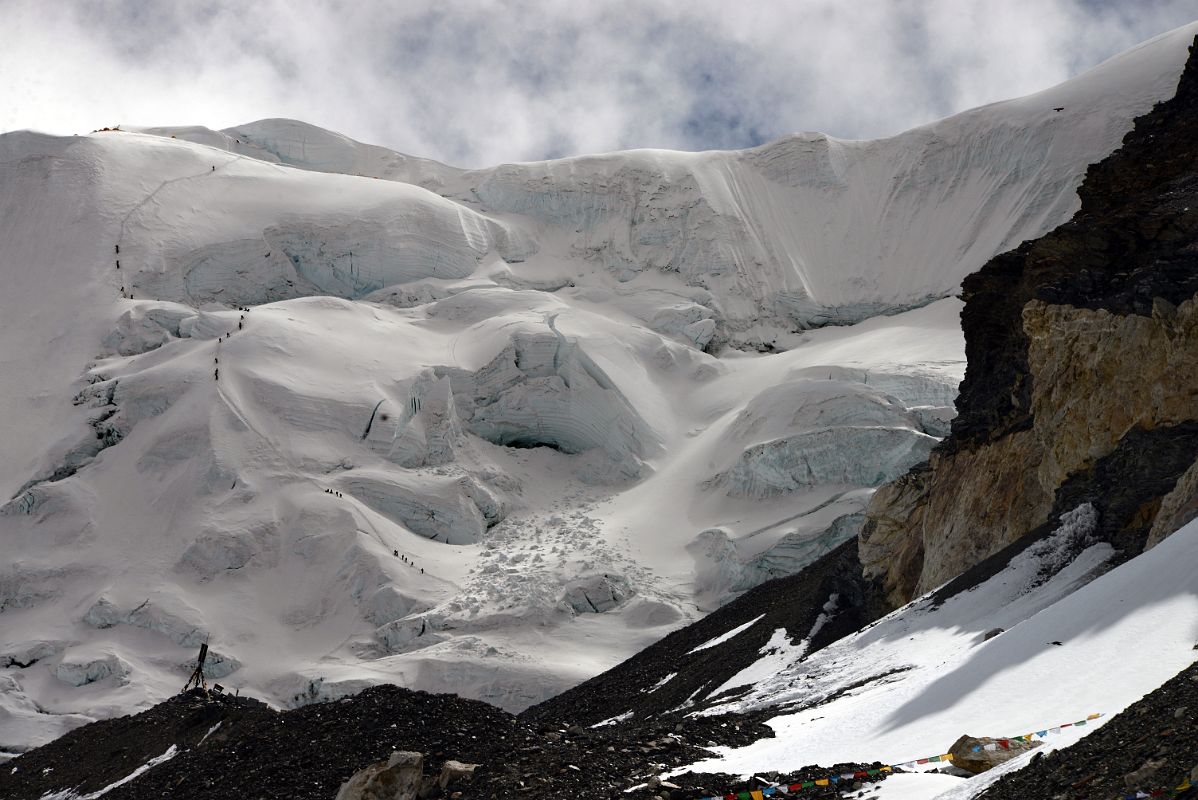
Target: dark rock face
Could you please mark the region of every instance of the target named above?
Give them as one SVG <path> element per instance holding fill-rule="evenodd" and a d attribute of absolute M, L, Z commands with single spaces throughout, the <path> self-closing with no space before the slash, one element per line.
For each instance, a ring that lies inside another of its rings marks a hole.
<path fill-rule="evenodd" d="M 1122 798 L 1140 791 L 1150 795 L 1157 790 L 1171 790 L 1181 785 L 1198 764 L 1198 667 L 1196 663 L 1074 745 L 1032 760 L 1030 765 L 1001 779 L 978 796 L 984 800 L 1025 800 L 1029 798 L 1060 798 L 1064 800 L 1089 800 L 1093 798 Z M 1190 798 L 1198 796 L 1198 789 L 1175 796 Z"/>
<path fill-rule="evenodd" d="M 1116 449 L 1095 463 L 1092 468 L 1075 474 L 1059 489 L 1048 520 L 1023 537 L 965 571 L 936 591 L 933 599 L 938 604 L 959 593 L 975 587 L 1004 569 L 1015 556 L 1052 533 L 1060 526 L 1060 516 L 1088 502 L 1098 511 L 1098 522 L 1089 540 L 1108 542 L 1117 549 L 1109 564 L 1112 568 L 1140 553 L 1161 498 L 1177 482 L 1177 476 L 1191 464 L 1198 449 L 1198 422 L 1150 430 L 1134 429 L 1122 439 Z M 1127 475 L 1137 475 L 1135 482 L 1124 482 L 1119 479 Z"/>
<path fill-rule="evenodd" d="M 1051 521 L 1054 525 L 1061 514 L 1086 502 L 1092 503 L 1099 512 L 1098 526 L 1093 538 L 1113 544 L 1120 554 L 1112 565 L 1125 561 L 1141 553 L 1161 498 L 1175 486 L 1180 475 L 1193 463 L 1198 450 L 1198 420 L 1150 429 L 1134 428 L 1123 437 L 1112 451 L 1096 461 L 1090 468 L 1073 473 L 1057 491 Z"/>
<path fill-rule="evenodd" d="M 1072 220 L 1043 237 L 997 257 L 964 281 L 962 318 L 968 364 L 951 433 L 933 452 L 928 464 L 878 491 L 863 524 L 860 557 L 868 575 L 882 583 L 895 606 L 973 567 L 1017 540 L 1050 524 L 1080 496 L 1100 502 L 1105 536 L 1128 559 L 1143 550 L 1164 497 L 1178 490 L 1193 495 L 1195 482 L 1178 483 L 1195 463 L 1193 428 L 1198 422 L 1198 58 L 1193 47 L 1175 96 L 1138 119 L 1119 150 L 1090 168 L 1079 192 L 1083 206 Z M 1172 497 L 1169 508 L 1193 508 L 1192 497 Z M 1187 519 L 1170 516 L 1170 531 L 1151 531 L 1158 540 Z"/>
<path fill-rule="evenodd" d="M 1046 236 L 1000 255 L 963 281 L 962 324 L 966 339 L 967 368 L 950 437 L 940 446 L 946 451 L 979 445 L 1030 424 L 1030 385 L 1027 361 L 1028 342 L 1020 321 L 1023 308 L 1029 300 L 1123 314 L 1151 315 L 1154 298 L 1163 298 L 1175 306 L 1198 293 L 1198 69 L 1192 50 L 1175 97 L 1137 120 L 1118 151 L 1090 168 L 1078 192 L 1083 206 L 1073 219 Z"/>

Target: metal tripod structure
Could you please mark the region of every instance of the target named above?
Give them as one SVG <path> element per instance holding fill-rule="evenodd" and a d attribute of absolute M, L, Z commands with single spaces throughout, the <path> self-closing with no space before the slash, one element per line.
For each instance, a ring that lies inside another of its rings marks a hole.
<path fill-rule="evenodd" d="M 203 670 L 208 651 L 208 646 L 207 641 L 201 644 L 195 667 L 182 691 L 185 692 L 194 687 L 206 691 L 208 687 Z"/>

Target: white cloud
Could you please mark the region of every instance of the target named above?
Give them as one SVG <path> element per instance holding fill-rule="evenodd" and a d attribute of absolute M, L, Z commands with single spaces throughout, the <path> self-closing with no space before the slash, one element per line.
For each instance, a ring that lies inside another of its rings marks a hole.
<path fill-rule="evenodd" d="M 467 166 L 631 147 L 736 147 L 798 130 L 820 130 L 843 137 L 885 136 L 965 108 L 1045 88 L 1155 34 L 1185 23 L 1194 15 L 1193 0 L 1138 1 L 1130 11 L 1121 3 L 1074 0 L 937 0 L 845 3 L 841 0 L 733 3 L 722 0 L 595 0 L 584 4 L 557 0 L 414 0 L 404 3 L 279 0 L 185 2 L 0 0 L 5 45 L 0 54 L 0 130 L 30 127 L 67 134 L 112 124 L 229 126 L 265 117 L 290 116 L 400 150 Z"/>

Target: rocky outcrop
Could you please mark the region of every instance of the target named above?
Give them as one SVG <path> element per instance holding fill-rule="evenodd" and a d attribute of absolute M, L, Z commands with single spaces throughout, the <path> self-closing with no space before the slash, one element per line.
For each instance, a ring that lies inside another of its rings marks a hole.
<path fill-rule="evenodd" d="M 1198 516 L 1198 459 L 1177 482 L 1173 490 L 1162 499 L 1160 508 L 1149 534 L 1146 549 L 1153 547 L 1167 536 Z"/>
<path fill-rule="evenodd" d="M 359 771 L 341 786 L 335 800 L 414 800 L 420 790 L 423 776 L 423 757 L 421 753 L 406 751 L 394 751 L 387 760 L 372 764 Z"/>
<path fill-rule="evenodd" d="M 1036 740 L 1025 741 L 984 737 L 973 737 L 966 735 L 959 738 L 949 749 L 953 765 L 974 774 L 979 774 L 1037 747 L 1044 743 Z"/>
<path fill-rule="evenodd" d="M 932 452 L 929 461 L 875 493 L 860 538 L 860 557 L 868 577 L 880 581 L 896 606 L 950 579 L 1025 536 L 1055 523 L 1060 514 L 1091 501 L 1099 513 L 1101 537 L 1117 546 L 1123 558 L 1132 557 L 1184 524 L 1198 512 L 1197 440 L 1198 418 L 1198 119 L 1198 59 L 1193 50 L 1176 95 L 1139 119 L 1120 150 L 1090 169 L 1079 192 L 1083 207 L 1071 221 L 1042 238 L 999 256 L 964 281 L 962 319 L 968 363 L 950 436 Z"/>

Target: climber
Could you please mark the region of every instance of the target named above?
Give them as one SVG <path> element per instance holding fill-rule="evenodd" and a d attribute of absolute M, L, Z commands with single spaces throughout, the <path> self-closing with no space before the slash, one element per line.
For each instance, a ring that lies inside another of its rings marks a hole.
<path fill-rule="evenodd" d="M 120 264 L 119 260 L 120 259 L 116 260 L 116 269 L 120 269 Z"/>
<path fill-rule="evenodd" d="M 243 329 L 243 322 L 239 321 L 238 329 L 241 330 Z"/>
<path fill-rule="evenodd" d="M 212 168 L 212 172 L 215 172 L 215 167 L 213 164 Z"/>
<path fill-rule="evenodd" d="M 219 380 L 219 370 L 217 367 L 214 372 L 214 380 Z"/>
<path fill-rule="evenodd" d="M 393 549 L 393 554 L 395 557 L 399 557 L 399 553 L 397 549 L 395 549 L 394 551 Z"/>

